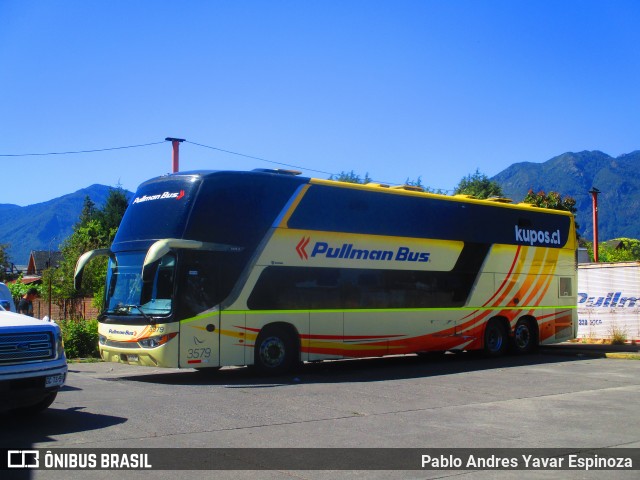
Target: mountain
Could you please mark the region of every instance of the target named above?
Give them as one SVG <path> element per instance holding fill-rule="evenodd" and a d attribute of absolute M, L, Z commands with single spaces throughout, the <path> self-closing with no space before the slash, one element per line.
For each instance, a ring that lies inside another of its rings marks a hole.
<path fill-rule="evenodd" d="M 636 216 L 640 205 L 640 176 L 634 175 L 640 166 L 640 150 L 614 158 L 600 151 L 585 151 L 577 153 L 565 153 L 542 163 L 515 163 L 491 179 L 500 184 L 506 196 L 520 202 L 531 188 L 535 192 L 542 190 L 546 192 L 552 191 L 575 198 L 577 210 L 576 217 L 580 235 L 590 242 L 593 236 L 592 205 L 592 196 L 589 192 L 594 187 L 600 191 L 598 198 L 598 222 L 599 240 L 605 240 L 622 237 L 640 238 L 640 222 Z"/>
<path fill-rule="evenodd" d="M 580 235 L 587 240 L 592 240 L 592 196 L 588 193 L 594 186 L 601 192 L 598 197 L 599 227 L 599 239 L 606 240 L 622 237 L 640 238 L 640 221 L 636 218 L 640 205 L 640 175 L 634 175 L 640 166 L 640 150 L 614 158 L 600 151 L 584 151 L 576 153 L 565 153 L 542 163 L 523 162 L 514 164 L 492 178 L 500 184 L 506 196 L 517 202 L 522 201 L 530 189 L 536 191 L 555 191 L 575 198 L 577 203 L 577 220 Z M 86 195 L 99 207 L 103 206 L 112 187 L 101 185 L 94 185 L 50 201 L 23 207 L 7 204 L 0 204 L 0 244 L 10 244 L 9 257 L 15 264 L 27 265 L 31 250 L 57 250 L 59 246 L 72 232 L 73 225 L 78 221 Z M 133 194 L 126 192 L 129 197 Z"/>
<path fill-rule="evenodd" d="M 2 219 L 0 223 L 0 244 L 9 244 L 8 252 L 10 260 L 17 265 L 27 265 L 31 250 L 58 250 L 62 242 L 72 233 L 74 224 L 78 222 L 85 200 L 88 195 L 98 208 L 103 206 L 112 187 L 96 184 L 91 186 L 49 201 L 23 207 L 10 204 L 0 204 L 0 215 Z M 131 192 L 126 191 L 127 196 L 132 196 Z"/>

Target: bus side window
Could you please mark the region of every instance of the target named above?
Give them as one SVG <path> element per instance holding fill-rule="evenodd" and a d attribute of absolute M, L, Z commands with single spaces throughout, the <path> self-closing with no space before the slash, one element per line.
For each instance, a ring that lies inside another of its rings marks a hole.
<path fill-rule="evenodd" d="M 172 298 L 173 286 L 173 272 L 169 270 L 161 270 L 158 272 L 157 283 L 157 289 L 156 293 L 155 298 L 164 299 L 168 299 Z"/>

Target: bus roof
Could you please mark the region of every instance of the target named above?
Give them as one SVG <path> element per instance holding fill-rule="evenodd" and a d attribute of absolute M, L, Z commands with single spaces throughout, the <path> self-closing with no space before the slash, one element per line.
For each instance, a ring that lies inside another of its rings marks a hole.
<path fill-rule="evenodd" d="M 178 172 L 157 177 L 145 181 L 141 186 L 146 184 L 182 176 L 191 176 L 205 178 L 221 175 L 254 176 L 258 178 L 289 176 L 296 183 L 308 183 L 314 185 L 321 185 L 386 193 L 397 195 L 435 198 L 455 202 L 468 203 L 522 210 L 529 210 L 540 211 L 552 214 L 572 216 L 571 212 L 540 207 L 524 202 L 513 202 L 510 198 L 498 197 L 482 199 L 466 194 L 449 195 L 427 192 L 422 188 L 411 185 L 399 185 L 395 186 L 373 182 L 365 184 L 360 184 L 327 179 L 299 176 L 301 172 L 293 170 L 257 168 L 249 171 L 217 170 L 198 170 Z"/>

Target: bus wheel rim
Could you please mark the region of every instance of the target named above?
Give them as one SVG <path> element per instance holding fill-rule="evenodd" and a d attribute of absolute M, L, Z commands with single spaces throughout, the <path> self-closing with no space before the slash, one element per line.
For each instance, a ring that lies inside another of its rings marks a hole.
<path fill-rule="evenodd" d="M 528 326 L 524 324 L 520 324 L 516 329 L 515 334 L 515 340 L 517 347 L 521 348 L 525 348 L 530 344 L 531 338 Z"/>
<path fill-rule="evenodd" d="M 502 335 L 500 333 L 497 328 L 491 332 L 488 341 L 488 346 L 490 351 L 495 352 L 499 351 L 501 349 L 503 341 Z"/>
<path fill-rule="evenodd" d="M 278 337 L 270 337 L 261 342 L 259 352 L 260 358 L 263 364 L 268 367 L 278 367 L 282 362 L 285 355 L 285 346 L 283 341 Z"/>

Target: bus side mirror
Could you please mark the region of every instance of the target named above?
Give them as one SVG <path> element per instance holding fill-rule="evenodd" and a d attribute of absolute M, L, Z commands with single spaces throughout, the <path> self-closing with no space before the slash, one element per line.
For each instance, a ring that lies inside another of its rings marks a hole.
<path fill-rule="evenodd" d="M 101 256 L 109 256 L 115 258 L 109 249 L 95 249 L 87 252 L 80 256 L 76 264 L 74 276 L 74 289 L 79 290 L 81 286 L 83 273 L 86 264 L 94 258 Z"/>

